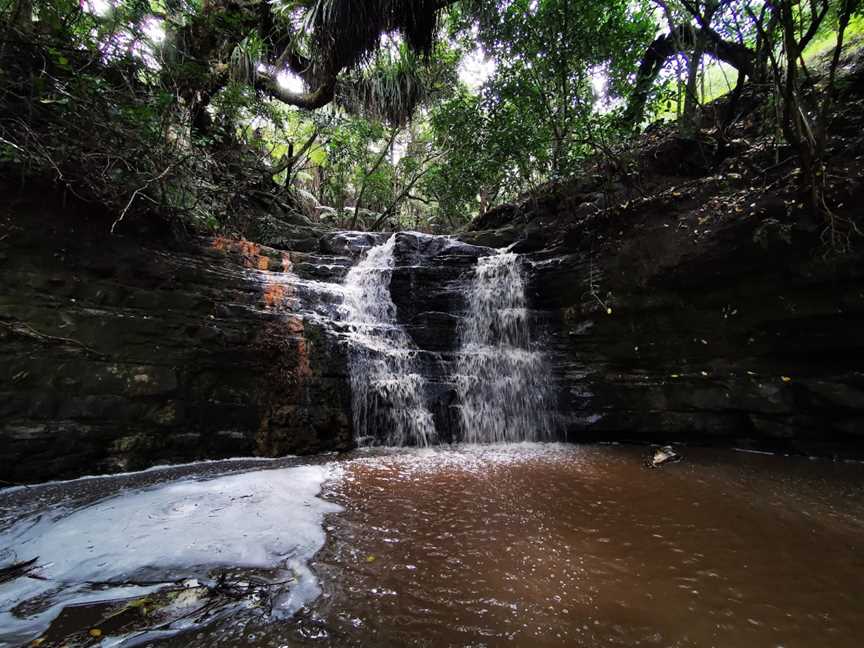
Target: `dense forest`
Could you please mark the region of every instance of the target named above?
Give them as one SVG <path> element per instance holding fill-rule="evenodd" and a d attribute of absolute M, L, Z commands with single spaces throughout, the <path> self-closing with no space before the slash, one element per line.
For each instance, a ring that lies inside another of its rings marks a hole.
<path fill-rule="evenodd" d="M 595 2 L 584 0 L 275 0 L 3 0 L 0 52 L 0 156 L 5 177 L 49 180 L 76 197 L 110 208 L 115 225 L 158 217 L 190 230 L 243 234 L 260 213 L 351 229 L 455 232 L 478 215 L 551 182 L 578 174 L 587 159 L 602 158 L 627 178 L 627 152 L 635 134 L 658 120 L 673 121 L 684 137 L 710 137 L 722 144 L 739 113 L 737 101 L 747 81 L 772 98 L 765 106 L 775 149 L 792 148 L 801 161 L 801 200 L 844 242 L 853 224 L 838 223 L 824 194 L 826 140 L 842 49 L 864 29 L 861 3 L 856 0 L 651 0 Z M 724 94 L 723 110 L 704 109 Z M 821 92 L 807 92 L 819 78 Z"/>

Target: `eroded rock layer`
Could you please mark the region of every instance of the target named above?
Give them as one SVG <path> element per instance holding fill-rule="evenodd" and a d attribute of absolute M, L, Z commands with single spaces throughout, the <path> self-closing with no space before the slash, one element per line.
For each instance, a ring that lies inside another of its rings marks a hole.
<path fill-rule="evenodd" d="M 222 238 L 194 240 L 172 249 L 159 240 L 151 245 L 107 234 L 110 223 L 99 215 L 30 193 L 7 202 L 0 220 L 0 481 L 16 483 L 119 470 L 211 457 L 289 454 L 348 448 L 352 443 L 345 353 L 324 316 L 339 299 L 318 277 L 336 281 L 353 261 L 349 256 L 280 251 L 248 242 Z"/>

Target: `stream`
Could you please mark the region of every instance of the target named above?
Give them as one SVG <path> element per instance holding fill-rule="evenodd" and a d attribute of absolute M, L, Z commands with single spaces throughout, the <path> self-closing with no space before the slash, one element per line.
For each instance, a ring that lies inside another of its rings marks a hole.
<path fill-rule="evenodd" d="M 302 460 L 212 462 L 2 491 L 0 544 L 23 560 L 40 553 L 38 579 L 23 577 L 0 585 L 0 645 L 15 646 L 37 640 L 38 645 L 281 646 L 500 646 L 859 646 L 864 607 L 864 465 L 706 449 L 686 449 L 684 462 L 653 470 L 644 467 L 645 447 L 524 444 L 398 449 L 375 448 Z M 187 592 L 160 607 L 159 595 L 166 590 Z"/>

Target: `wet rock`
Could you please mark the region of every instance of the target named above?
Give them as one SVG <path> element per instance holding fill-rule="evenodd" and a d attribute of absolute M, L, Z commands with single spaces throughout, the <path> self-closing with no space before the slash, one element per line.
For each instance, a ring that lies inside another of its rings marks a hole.
<path fill-rule="evenodd" d="M 354 258 L 358 257 L 367 250 L 384 242 L 390 236 L 387 234 L 344 231 L 325 235 L 319 240 L 319 251 L 325 254 Z"/>
<path fill-rule="evenodd" d="M 860 288 L 864 277 L 864 250 L 856 247 L 843 257 L 826 260 L 819 235 L 792 207 L 799 199 L 784 177 L 789 169 L 778 169 L 768 190 L 746 171 L 753 157 L 763 155 L 753 131 L 732 140 L 722 150 L 709 141 L 683 139 L 661 127 L 633 151 L 639 170 L 639 184 L 611 183 L 601 174 L 550 184 L 517 204 L 499 207 L 477 219 L 462 237 L 471 243 L 513 245 L 532 263 L 530 306 L 536 311 L 537 332 L 555 366 L 550 379 L 558 385 L 564 417 L 563 438 L 579 441 L 678 442 L 741 446 L 800 453 L 864 457 L 855 423 L 864 415 L 864 381 L 861 374 L 864 340 L 860 334 L 864 305 Z M 850 182 L 832 204 L 858 205 L 863 197 L 860 186 Z M 844 149 L 842 165 L 858 169 L 864 150 L 858 141 Z M 765 169 L 772 160 L 758 160 Z"/>
<path fill-rule="evenodd" d="M 291 324 L 291 313 L 315 298 L 305 289 L 303 305 L 294 298 L 292 254 L 301 256 L 309 266 L 318 263 L 320 230 L 316 230 L 309 252 L 285 252 L 244 240 L 196 239 L 180 245 L 160 240 L 138 242 L 110 235 L 97 216 L 56 201 L 48 193 L 23 199 L 6 218 L 27 219 L 27 227 L 13 229 L 0 243 L 7 260 L 0 281 L 0 482 L 30 482 L 200 459 L 261 454 L 294 454 L 350 447 L 350 397 L 344 348 L 321 327 Z M 336 280 L 351 258 L 329 257 L 322 260 L 335 270 L 321 279 Z M 91 218 L 86 237 L 74 231 Z"/>
<path fill-rule="evenodd" d="M 398 266 L 427 265 L 448 265 L 454 262 L 463 266 L 472 265 L 478 257 L 494 254 L 494 250 L 485 247 L 470 244 L 451 237 L 435 236 L 413 232 L 401 232 L 396 234 L 396 243 L 394 253 Z"/>
<path fill-rule="evenodd" d="M 31 559 L 17 562 L 4 566 L 0 566 L 0 584 L 8 581 L 27 576 L 38 569 L 38 556 Z"/>
<path fill-rule="evenodd" d="M 269 610 L 273 600 L 292 583 L 284 575 L 268 574 L 262 577 L 252 573 L 238 572 L 223 572 L 214 574 L 212 578 L 201 579 L 191 578 L 140 597 L 91 603 L 65 608 L 41 637 L 37 641 L 39 646 L 90 645 L 95 641 L 115 640 L 132 635 L 139 639 L 175 634 L 187 629 L 205 625 L 239 608 Z"/>
<path fill-rule="evenodd" d="M 670 463 L 678 462 L 682 460 L 682 456 L 671 446 L 663 446 L 663 447 L 655 449 L 648 463 L 650 468 L 658 468 Z"/>
<path fill-rule="evenodd" d="M 391 277 L 390 290 L 393 301 L 397 308 L 400 321 L 406 325 L 409 334 L 420 349 L 436 352 L 456 349 L 458 342 L 458 322 L 465 309 L 464 291 L 474 272 L 478 258 L 496 253 L 493 249 L 469 244 L 450 237 L 433 236 L 411 232 L 397 233 L 394 254 L 395 266 Z"/>

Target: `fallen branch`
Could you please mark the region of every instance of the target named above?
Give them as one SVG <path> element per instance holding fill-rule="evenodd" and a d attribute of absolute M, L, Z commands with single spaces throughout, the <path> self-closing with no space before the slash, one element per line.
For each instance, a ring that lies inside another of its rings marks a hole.
<path fill-rule="evenodd" d="M 135 190 L 118 218 L 113 223 L 110 229 L 110 233 L 113 234 L 116 227 L 124 218 L 127 212 L 133 203 L 136 197 L 144 190 L 153 183 L 163 178 L 171 169 L 175 165 L 169 165 L 161 174 L 149 180 L 143 185 Z"/>

